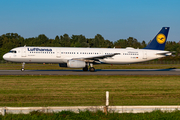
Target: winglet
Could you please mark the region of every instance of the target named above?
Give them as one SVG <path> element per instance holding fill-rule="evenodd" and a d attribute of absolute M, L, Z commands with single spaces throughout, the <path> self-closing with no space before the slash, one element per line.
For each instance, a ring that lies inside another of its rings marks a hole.
<path fill-rule="evenodd" d="M 144 49 L 148 49 L 159 50 L 164 50 L 168 35 L 168 34 L 170 27 L 163 27 L 159 32 L 154 38 Z"/>

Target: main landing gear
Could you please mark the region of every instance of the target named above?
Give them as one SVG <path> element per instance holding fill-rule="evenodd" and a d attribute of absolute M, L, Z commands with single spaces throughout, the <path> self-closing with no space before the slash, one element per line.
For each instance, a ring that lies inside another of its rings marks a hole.
<path fill-rule="evenodd" d="M 90 67 L 89 70 L 91 72 L 95 72 L 95 68 L 94 67 Z"/>
<path fill-rule="evenodd" d="M 85 65 L 87 66 L 83 68 L 83 71 L 88 71 L 88 65 Z"/>
<path fill-rule="evenodd" d="M 94 68 L 92 63 L 90 63 L 90 66 L 89 71 L 91 72 L 95 72 L 95 68 Z M 88 65 L 85 65 L 87 66 L 83 68 L 83 71 L 88 71 Z"/>
<path fill-rule="evenodd" d="M 21 71 L 23 72 L 25 69 L 24 70 L 25 62 L 23 62 L 22 65 Z"/>

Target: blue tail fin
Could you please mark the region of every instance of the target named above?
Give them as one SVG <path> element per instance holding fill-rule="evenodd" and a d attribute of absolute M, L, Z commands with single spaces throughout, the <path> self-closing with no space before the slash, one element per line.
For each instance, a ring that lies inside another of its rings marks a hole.
<path fill-rule="evenodd" d="M 163 27 L 159 32 L 154 38 L 144 49 L 148 49 L 159 50 L 164 50 L 167 38 L 168 37 L 169 27 Z"/>

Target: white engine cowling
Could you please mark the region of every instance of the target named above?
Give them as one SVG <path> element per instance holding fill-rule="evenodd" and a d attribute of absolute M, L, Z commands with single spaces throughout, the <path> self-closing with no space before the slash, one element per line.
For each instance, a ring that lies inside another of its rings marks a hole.
<path fill-rule="evenodd" d="M 83 61 L 75 60 L 68 60 L 67 65 L 67 67 L 74 68 L 84 68 L 86 65 L 87 64 Z"/>

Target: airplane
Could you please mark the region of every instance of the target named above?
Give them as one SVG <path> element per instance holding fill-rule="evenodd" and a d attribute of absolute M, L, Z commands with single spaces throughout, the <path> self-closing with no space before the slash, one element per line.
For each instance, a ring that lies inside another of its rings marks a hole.
<path fill-rule="evenodd" d="M 87 48 L 65 47 L 33 47 L 27 46 L 14 48 L 12 49 L 7 53 L 3 55 L 4 60 L 10 61 L 13 62 L 21 62 L 22 66 L 21 71 L 24 71 L 25 63 L 58 63 L 60 67 L 79 68 L 83 68 L 83 71 L 89 71 L 94 73 L 95 69 L 92 64 L 127 64 L 138 63 L 160 58 L 171 55 L 171 51 L 164 51 L 165 46 L 168 34 L 170 27 L 162 27 L 162 28 L 149 44 L 144 48 L 142 49 L 135 49 L 131 47 L 123 48 Z"/>

